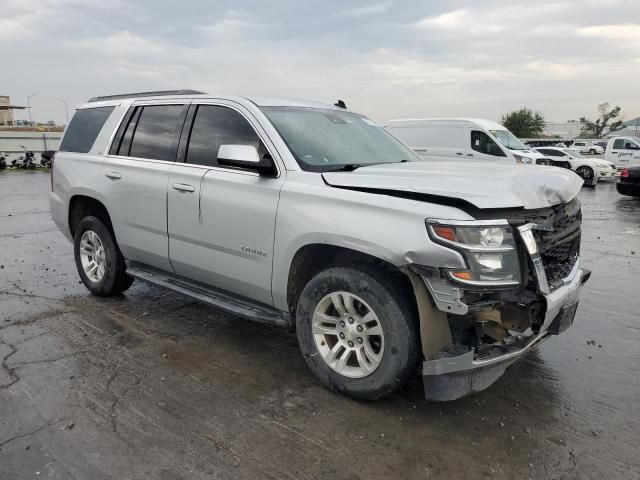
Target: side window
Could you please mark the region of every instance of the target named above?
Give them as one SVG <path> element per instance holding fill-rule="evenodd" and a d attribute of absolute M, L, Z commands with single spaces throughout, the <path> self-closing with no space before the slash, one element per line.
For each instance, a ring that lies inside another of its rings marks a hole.
<path fill-rule="evenodd" d="M 176 154 L 179 137 L 187 107 L 183 105 L 153 105 L 132 107 L 125 117 L 111 148 L 110 154 L 160 160 L 174 161 Z"/>
<path fill-rule="evenodd" d="M 635 143 L 627 141 L 625 144 L 624 148 L 626 149 L 635 150 L 639 149 L 639 148 Z"/>
<path fill-rule="evenodd" d="M 471 131 L 471 145 L 472 149 L 478 152 L 489 155 L 502 157 L 506 156 L 500 147 L 485 133 L 481 131 L 477 131 L 473 130 L 475 131 Z"/>
<path fill-rule="evenodd" d="M 261 158 L 267 151 L 255 131 L 243 116 L 233 109 L 221 106 L 199 105 L 190 134 L 186 158 L 187 163 L 209 166 L 218 166 L 217 158 L 220 145 L 251 145 L 257 148 Z"/>
<path fill-rule="evenodd" d="M 624 140 L 622 139 L 617 139 L 614 141 L 613 148 L 616 149 L 624 149 Z"/>
<path fill-rule="evenodd" d="M 69 124 L 63 140 L 60 146 L 60 151 L 83 153 L 88 153 L 91 149 L 96 139 L 102 128 L 114 109 L 114 107 L 99 107 L 78 110 Z"/>

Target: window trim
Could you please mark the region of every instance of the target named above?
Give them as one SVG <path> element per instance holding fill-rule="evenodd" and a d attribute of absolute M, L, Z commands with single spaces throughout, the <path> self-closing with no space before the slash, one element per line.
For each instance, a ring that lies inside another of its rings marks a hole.
<path fill-rule="evenodd" d="M 180 143 L 178 147 L 178 154 L 176 158 L 176 163 L 180 163 L 184 166 L 196 167 L 227 172 L 251 174 L 252 175 L 261 176 L 259 173 L 246 169 L 222 166 L 209 166 L 190 163 L 186 161 L 188 150 L 188 144 L 195 121 L 197 110 L 199 106 L 215 106 L 229 108 L 240 114 L 248 123 L 260 140 L 271 157 L 276 170 L 276 174 L 268 178 L 276 179 L 281 177 L 281 169 L 278 161 L 272 150 L 276 149 L 269 137 L 265 134 L 261 133 L 261 128 L 257 127 L 245 113 L 235 106 L 230 104 L 224 103 L 214 100 L 203 99 L 191 103 L 187 115 L 189 122 L 185 121 L 180 137 Z M 265 137 L 270 141 L 265 142 Z"/>
<path fill-rule="evenodd" d="M 135 101 L 125 107 L 126 111 L 119 120 L 117 126 L 113 131 L 104 155 L 108 157 L 123 159 L 132 159 L 140 161 L 147 161 L 173 164 L 177 162 L 177 156 L 179 143 L 182 130 L 180 127 L 178 138 L 176 145 L 176 151 L 174 160 L 161 160 L 142 157 L 136 157 L 112 153 L 112 150 L 117 140 L 119 150 L 125 133 L 131 120 L 135 113 L 139 119 L 142 109 L 146 106 L 181 105 L 185 108 L 182 114 L 182 120 L 184 123 L 188 109 L 192 102 L 192 99 L 176 99 L 174 100 L 141 100 Z"/>

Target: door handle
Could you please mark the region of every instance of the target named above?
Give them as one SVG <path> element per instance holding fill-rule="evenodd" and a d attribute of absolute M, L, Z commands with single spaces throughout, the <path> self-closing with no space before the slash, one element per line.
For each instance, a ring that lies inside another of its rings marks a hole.
<path fill-rule="evenodd" d="M 456 155 L 462 156 L 463 154 L 464 153 L 458 152 L 456 152 Z"/>
<path fill-rule="evenodd" d="M 188 192 L 190 193 L 195 192 L 195 187 L 191 185 L 184 184 L 178 183 L 172 184 L 172 188 L 178 191 L 183 192 Z"/>
<path fill-rule="evenodd" d="M 470 157 L 473 157 L 475 155 L 471 153 L 467 153 L 466 155 Z"/>
<path fill-rule="evenodd" d="M 106 173 L 105 171 L 105 176 L 111 179 L 121 179 L 121 174 L 117 172 L 111 171 L 107 171 Z"/>

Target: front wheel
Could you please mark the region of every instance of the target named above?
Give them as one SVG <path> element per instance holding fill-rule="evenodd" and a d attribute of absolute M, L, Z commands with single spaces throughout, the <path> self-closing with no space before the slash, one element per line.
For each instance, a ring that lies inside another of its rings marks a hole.
<path fill-rule="evenodd" d="M 597 153 L 595 149 L 590 149 L 589 152 L 589 154 L 594 155 Z"/>
<path fill-rule="evenodd" d="M 576 173 L 584 180 L 585 185 L 592 185 L 594 182 L 594 171 L 589 167 L 583 166 L 576 169 Z"/>
<path fill-rule="evenodd" d="M 419 347 L 415 309 L 400 289 L 399 281 L 372 267 L 364 265 L 356 267 L 335 267 L 324 270 L 311 279 L 303 291 L 297 308 L 296 321 L 298 339 L 302 353 L 309 367 L 325 386 L 354 398 L 364 400 L 372 400 L 388 394 L 402 387 L 418 361 Z"/>
<path fill-rule="evenodd" d="M 74 254 L 78 272 L 86 288 L 96 295 L 101 296 L 108 296 L 121 293 L 129 288 L 133 282 L 133 278 L 127 275 L 124 259 L 118 247 L 112 232 L 100 218 L 89 216 L 82 219 L 76 229 L 74 237 Z"/>

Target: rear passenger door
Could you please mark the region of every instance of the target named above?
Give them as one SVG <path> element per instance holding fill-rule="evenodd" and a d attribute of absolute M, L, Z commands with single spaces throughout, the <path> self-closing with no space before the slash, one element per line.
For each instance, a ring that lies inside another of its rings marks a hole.
<path fill-rule="evenodd" d="M 168 195 L 168 225 L 170 260 L 177 274 L 229 291 L 266 304 L 272 304 L 271 289 L 272 262 L 275 222 L 280 190 L 284 179 L 281 166 L 273 176 L 262 176 L 250 170 L 220 166 L 216 160 L 220 145 L 254 145 L 261 156 L 268 155 L 277 163 L 276 152 L 265 133 L 251 115 L 239 105 L 222 101 L 216 104 L 210 103 L 191 106 L 180 146 L 179 158 L 184 161 L 173 166 L 170 173 Z"/>
<path fill-rule="evenodd" d="M 171 267 L 168 257 L 167 220 L 167 185 L 169 171 L 175 160 L 181 131 L 188 107 L 184 102 L 176 103 L 139 103 L 131 107 L 123 120 L 111 146 L 108 158 L 103 167 L 102 177 L 105 186 L 104 191 L 117 240 L 125 258 L 158 268 L 170 271 Z"/>

